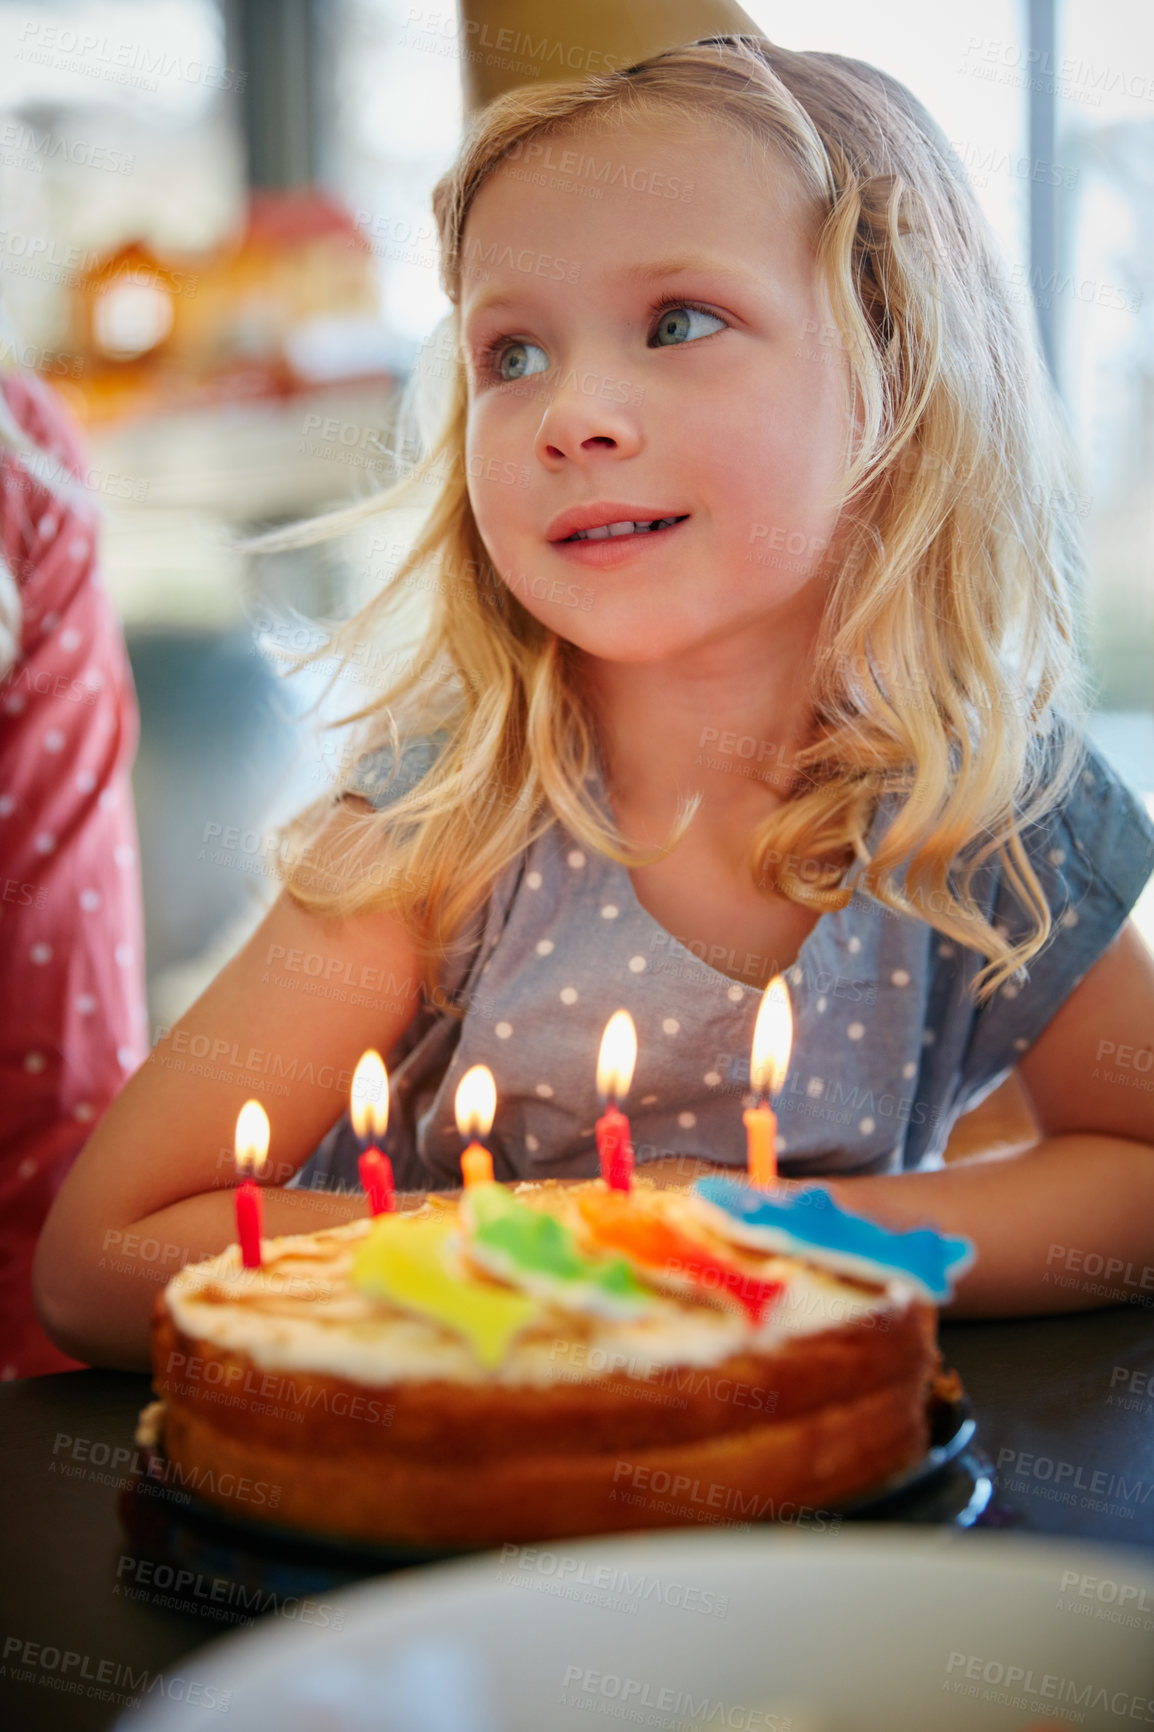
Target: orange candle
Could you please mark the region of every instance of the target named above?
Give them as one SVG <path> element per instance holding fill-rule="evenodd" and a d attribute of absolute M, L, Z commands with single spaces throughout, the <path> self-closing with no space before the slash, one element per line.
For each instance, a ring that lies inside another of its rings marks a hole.
<path fill-rule="evenodd" d="M 368 1049 L 359 1061 L 353 1076 L 350 1114 L 356 1134 L 361 1139 L 383 1137 L 387 1128 L 389 1104 L 387 1072 L 379 1054 L 373 1049 Z M 391 1164 L 387 1156 L 374 1143 L 360 1154 L 358 1165 L 361 1182 L 369 1201 L 370 1213 L 374 1216 L 395 1210 L 395 1192 Z"/>
<path fill-rule="evenodd" d="M 603 1033 L 597 1068 L 597 1089 L 607 1104 L 605 1111 L 595 1124 L 595 1133 L 603 1180 L 612 1190 L 630 1192 L 634 1161 L 629 1122 L 618 1103 L 627 1093 L 631 1084 L 637 1055 L 636 1029 L 628 1012 L 620 1009 L 610 1019 Z"/>
<path fill-rule="evenodd" d="M 787 1074 L 792 1042 L 792 1017 L 788 991 L 784 977 L 779 974 L 772 979 L 764 992 L 755 1027 L 751 1059 L 751 1084 L 758 1098 L 742 1115 L 747 1135 L 747 1164 L 750 1183 L 761 1188 L 771 1188 L 777 1180 L 777 1119 L 767 1097 L 778 1092 L 783 1085 Z"/>
<path fill-rule="evenodd" d="M 495 1083 L 491 1071 L 485 1065 L 474 1065 L 462 1078 L 455 1097 L 455 1114 L 458 1130 L 462 1136 L 470 1139 L 461 1157 L 463 1184 L 469 1186 L 494 1180 L 494 1172 L 491 1153 L 480 1140 L 489 1133 L 495 1115 L 496 1099 Z"/>
<path fill-rule="evenodd" d="M 461 1154 L 461 1166 L 464 1185 L 469 1186 L 494 1180 L 494 1172 L 492 1156 L 489 1150 L 478 1142 L 472 1141 Z"/>
<path fill-rule="evenodd" d="M 777 1180 L 776 1154 L 776 1141 L 777 1123 L 776 1116 L 769 1104 L 760 1104 L 743 1111 L 743 1121 L 747 1134 L 747 1163 L 750 1182 L 757 1187 L 771 1188 Z"/>
<path fill-rule="evenodd" d="M 238 1116 L 234 1144 L 237 1173 L 241 1181 L 234 1194 L 237 1234 L 244 1269 L 259 1269 L 262 1265 L 261 1243 L 263 1219 L 261 1190 L 255 1181 L 255 1175 L 265 1165 L 271 1132 L 267 1115 L 259 1102 L 250 1099 L 242 1108 Z"/>

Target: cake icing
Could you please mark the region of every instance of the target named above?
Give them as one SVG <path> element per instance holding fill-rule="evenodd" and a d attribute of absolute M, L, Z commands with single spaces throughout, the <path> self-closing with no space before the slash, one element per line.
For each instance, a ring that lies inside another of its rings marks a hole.
<path fill-rule="evenodd" d="M 438 1381 L 473 1383 L 488 1381 L 544 1388 L 558 1381 L 598 1380 L 614 1365 L 636 1378 L 654 1377 L 666 1366 L 713 1366 L 744 1350 L 769 1352 L 787 1341 L 873 1316 L 883 1328 L 885 1314 L 908 1307 L 916 1291 L 910 1282 L 896 1277 L 869 1289 L 793 1257 L 758 1254 L 745 1258 L 750 1277 L 780 1285 L 780 1292 L 759 1323 L 734 1306 L 709 1305 L 663 1291 L 650 1294 L 644 1312 L 632 1317 L 608 1317 L 591 1310 L 579 1315 L 544 1304 L 509 1341 L 503 1356 L 487 1365 L 463 1336 L 380 1293 L 357 1290 L 353 1264 L 375 1229 L 367 1218 L 315 1233 L 264 1240 L 261 1270 L 243 1270 L 236 1246 L 179 1272 L 166 1288 L 165 1300 L 180 1333 L 247 1356 L 268 1371 L 312 1371 L 367 1384 Z M 685 1195 L 652 1191 L 646 1201 L 660 1217 L 701 1239 L 702 1227 Z M 456 1224 L 456 1207 L 440 1203 L 392 1220 L 404 1232 L 424 1221 Z M 550 1189 L 550 1208 L 574 1216 L 579 1205 L 572 1193 Z"/>

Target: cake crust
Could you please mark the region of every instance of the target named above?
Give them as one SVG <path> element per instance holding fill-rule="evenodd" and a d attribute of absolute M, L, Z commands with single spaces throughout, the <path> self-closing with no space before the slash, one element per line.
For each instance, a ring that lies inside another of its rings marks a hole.
<path fill-rule="evenodd" d="M 928 1393 L 937 1363 L 933 1308 L 912 1300 L 885 1331 L 854 1323 L 788 1343 L 774 1354 L 738 1354 L 711 1368 L 677 1367 L 657 1385 L 616 1375 L 543 1389 L 408 1381 L 371 1388 L 315 1373 L 269 1373 L 241 1354 L 183 1336 L 160 1301 L 154 1326 L 155 1383 L 164 1403 L 162 1443 L 177 1482 L 244 1516 L 347 1537 L 425 1545 L 485 1545 L 703 1522 L 792 1519 L 789 1512 L 843 1502 L 921 1459 L 929 1442 Z M 246 1481 L 275 1487 L 275 1503 L 244 1500 Z"/>

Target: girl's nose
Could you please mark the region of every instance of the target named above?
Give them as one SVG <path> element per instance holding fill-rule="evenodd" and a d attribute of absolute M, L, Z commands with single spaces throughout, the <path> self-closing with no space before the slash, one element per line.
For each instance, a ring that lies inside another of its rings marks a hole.
<path fill-rule="evenodd" d="M 559 466 L 567 460 L 581 462 L 594 454 L 613 452 L 622 457 L 635 455 L 644 445 L 641 423 L 640 386 L 631 386 L 628 381 L 590 370 L 572 369 L 555 389 L 542 415 L 534 442 L 534 453 L 545 466 Z"/>

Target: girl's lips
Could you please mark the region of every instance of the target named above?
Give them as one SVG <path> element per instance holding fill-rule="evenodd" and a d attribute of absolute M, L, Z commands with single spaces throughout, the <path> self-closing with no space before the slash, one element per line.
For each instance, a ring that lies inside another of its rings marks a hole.
<path fill-rule="evenodd" d="M 565 540 L 549 543 L 551 547 L 567 558 L 585 566 L 615 566 L 644 552 L 647 544 L 657 543 L 676 535 L 690 519 L 686 517 L 665 528 L 594 540 Z"/>

